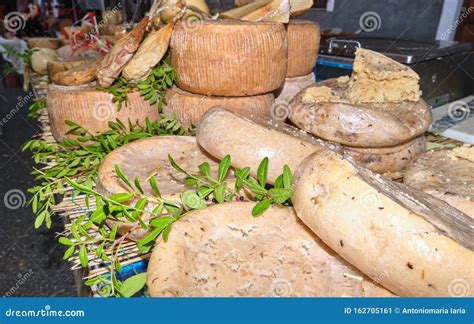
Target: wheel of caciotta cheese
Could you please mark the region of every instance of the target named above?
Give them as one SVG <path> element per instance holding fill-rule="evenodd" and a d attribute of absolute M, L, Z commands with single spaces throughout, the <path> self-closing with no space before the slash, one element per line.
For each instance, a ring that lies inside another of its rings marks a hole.
<path fill-rule="evenodd" d="M 49 78 L 52 79 L 52 78 L 56 73 L 63 72 L 82 65 L 83 64 L 88 61 L 91 65 L 95 58 L 79 58 L 77 59 L 72 59 L 61 61 L 56 61 L 48 62 L 47 66 L 48 74 Z"/>
<path fill-rule="evenodd" d="M 294 185 L 295 190 L 292 201 L 298 217 L 318 235 L 322 240 L 347 261 L 391 291 L 401 296 L 453 296 L 459 293 L 459 283 L 464 286 L 466 294 L 474 284 L 474 275 L 472 262 L 465 262 L 474 258 L 472 239 L 474 224 L 473 219 L 440 200 L 404 185 L 387 180 L 364 169 L 335 153 L 328 150 L 321 150 L 308 157 L 300 166 L 295 174 Z"/>
<path fill-rule="evenodd" d="M 268 127 L 263 126 L 244 117 L 222 108 L 213 108 L 206 113 L 198 126 L 196 135 L 198 143 L 210 154 L 218 159 L 223 159 L 228 153 L 232 158 L 232 167 L 239 168 L 250 167 L 252 176 L 256 176 L 258 166 L 265 157 L 269 157 L 268 176 L 268 182 L 272 184 L 282 172 L 285 163 L 294 171 L 302 160 L 317 150 L 321 148 L 320 144 L 308 142 Z"/>
<path fill-rule="evenodd" d="M 428 105 L 422 100 L 414 102 L 410 101 L 404 101 L 397 103 L 365 103 L 353 104 L 347 99 L 348 79 L 344 78 L 326 80 L 302 91 L 293 99 L 290 105 L 290 119 L 299 127 L 321 138 L 354 147 L 381 147 L 398 145 L 408 141 L 424 133 L 428 128 L 432 120 L 431 111 Z"/>
<path fill-rule="evenodd" d="M 448 150 L 442 150 L 429 152 L 421 156 L 410 164 L 406 171 L 404 178 L 405 183 L 416 188 L 441 199 L 470 216 L 474 218 L 474 147 L 468 146 L 465 146 Z"/>
<path fill-rule="evenodd" d="M 132 181 L 138 178 L 146 195 L 151 196 L 155 195 L 149 183 L 149 179 L 154 176 L 157 181 L 161 194 L 172 200 L 179 201 L 179 194 L 188 188 L 183 182 L 185 175 L 175 170 L 169 163 L 168 154 L 172 156 L 184 169 L 193 172 L 197 172 L 199 164 L 206 162 L 210 164 L 212 174 L 217 174 L 218 162 L 207 154 L 197 145 L 194 137 L 182 136 L 159 136 L 135 141 L 118 148 L 107 155 L 99 167 L 97 183 L 97 191 L 107 196 L 118 193 L 129 192 L 128 186 L 116 175 L 115 166 L 120 166 L 126 176 Z M 143 229 L 137 224 L 125 221 L 116 221 L 110 220 L 106 223 L 110 226 L 118 224 L 118 232 L 121 236 L 133 229 L 127 238 L 137 240 L 144 237 L 149 231 Z M 156 206 L 150 203 L 146 209 L 152 210 Z"/>
<path fill-rule="evenodd" d="M 254 203 L 248 202 L 235 202 L 216 205 L 187 215 L 174 224 L 167 242 L 159 238 L 152 253 L 148 267 L 148 286 L 151 297 L 169 296 L 178 297 L 249 296 L 257 297 L 272 296 L 389 296 L 389 292 L 374 284 L 328 248 L 298 220 L 291 208 L 271 207 L 265 214 L 258 218 L 252 217 L 251 213 Z"/>
<path fill-rule="evenodd" d="M 214 107 L 219 106 L 239 113 L 244 116 L 253 117 L 270 117 L 270 109 L 274 101 L 274 95 L 270 93 L 259 95 L 244 97 L 221 97 L 198 95 L 174 87 L 166 91 L 166 106 L 162 109 L 166 114 L 171 115 L 176 114 L 176 118 L 186 127 L 197 124 L 201 119 L 205 112 Z"/>
<path fill-rule="evenodd" d="M 287 77 L 283 85 L 279 90 L 275 91 L 276 99 L 275 97 L 275 102 L 284 102 L 288 103 L 302 90 L 314 84 L 316 80 L 314 75 L 311 71 L 309 74 L 297 77 L 290 77 L 292 78 Z"/>
<path fill-rule="evenodd" d="M 411 161 L 426 151 L 426 144 L 425 135 L 420 136 L 403 144 L 390 147 L 378 148 L 360 148 L 344 146 L 347 155 L 352 157 L 355 161 L 364 166 L 372 171 L 379 173 L 393 172 L 400 171 L 406 167 Z"/>
<path fill-rule="evenodd" d="M 287 54 L 288 48 L 286 32 L 283 24 L 268 22 L 250 22 L 234 20 L 205 20 L 203 21 L 188 21 L 177 24 L 174 30 L 170 44 L 172 64 L 178 75 L 177 85 L 182 89 L 193 93 L 218 96 L 246 96 L 267 93 L 279 88 L 283 84 L 287 67 Z"/>
<path fill-rule="evenodd" d="M 291 19 L 287 25 L 288 41 L 288 59 L 287 78 L 307 75 L 312 72 L 316 64 L 320 43 L 320 25 L 316 22 L 305 20 Z"/>
<path fill-rule="evenodd" d="M 96 90 L 94 84 L 79 86 L 63 86 L 52 84 L 48 86 L 47 107 L 52 134 L 58 142 L 62 142 L 65 138 L 69 136 L 68 132 L 70 127 L 65 124 L 66 119 L 72 121 L 82 126 L 92 133 L 97 133 L 105 131 L 109 129 L 108 122 L 119 119 L 127 125 L 129 120 L 133 124 L 139 123 L 144 126 L 145 119 L 148 118 L 152 121 L 160 119 L 160 115 L 156 106 L 152 106 L 140 96 L 139 92 L 133 92 L 128 94 L 128 104 L 119 111 L 115 103 L 112 102 L 112 94 Z"/>

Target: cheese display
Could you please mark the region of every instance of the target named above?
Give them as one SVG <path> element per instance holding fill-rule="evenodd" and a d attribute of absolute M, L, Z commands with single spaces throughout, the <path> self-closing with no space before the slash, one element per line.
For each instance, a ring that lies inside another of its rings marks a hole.
<path fill-rule="evenodd" d="M 411 190 L 374 174 L 328 150 L 324 150 L 313 154 L 301 164 L 295 175 L 295 190 L 292 200 L 298 217 L 337 253 L 368 276 L 399 296 L 449 296 L 452 280 L 463 280 L 471 287 L 474 283 L 474 279 L 471 262 L 465 262 L 474 258 L 472 247 L 472 231 L 474 220 L 442 201 L 416 190 Z"/>
<path fill-rule="evenodd" d="M 212 108 L 218 106 L 235 111 L 244 116 L 253 117 L 270 117 L 271 107 L 274 102 L 274 95 L 270 93 L 259 95 L 243 97 L 219 97 L 199 95 L 195 94 L 174 87 L 166 91 L 166 104 L 162 111 L 171 116 L 175 116 L 186 128 L 192 125 L 197 125 L 205 113 Z"/>
<path fill-rule="evenodd" d="M 353 67 L 352 79 L 349 89 L 348 96 L 352 102 L 356 103 L 361 102 L 387 102 L 416 101 L 420 100 L 419 77 L 412 69 L 379 53 L 365 49 L 359 48 L 356 51 L 356 56 Z"/>
<path fill-rule="evenodd" d="M 157 109 L 144 100 L 138 92 L 133 92 L 128 95 L 129 103 L 119 111 L 116 106 L 112 101 L 112 95 L 101 91 L 96 90 L 95 85 L 73 86 L 63 86 L 51 84 L 48 88 L 47 107 L 50 120 L 52 134 L 58 142 L 62 142 L 68 135 L 69 126 L 65 124 L 66 119 L 72 121 L 80 125 L 86 125 L 89 132 L 95 133 L 105 131 L 109 129 L 108 122 L 113 121 L 118 118 L 125 123 L 131 122 L 135 124 L 139 121 L 142 125 L 147 117 L 152 120 L 158 120 L 160 117 Z"/>
<path fill-rule="evenodd" d="M 366 278 L 330 250 L 298 220 L 291 208 L 273 207 L 263 216 L 256 218 L 251 216 L 251 210 L 255 204 L 250 202 L 234 202 L 210 207 L 193 213 L 174 225 L 173 234 L 167 242 L 158 241 L 153 251 L 148 268 L 148 286 L 151 297 L 268 297 L 349 296 L 390 296 L 390 293 Z"/>
<path fill-rule="evenodd" d="M 351 102 L 347 95 L 350 82 L 346 79 L 328 79 L 304 90 L 294 98 L 290 105 L 290 119 L 299 127 L 319 137 L 345 145 L 355 147 L 382 147 L 399 145 L 423 134 L 428 128 L 432 120 L 431 109 L 422 99 L 415 102 L 408 101 L 365 103 L 356 104 Z"/>
<path fill-rule="evenodd" d="M 193 93 L 217 96 L 246 96 L 267 93 L 279 88 L 284 82 L 287 66 L 287 38 L 285 29 L 282 24 L 270 22 L 251 22 L 228 20 L 216 21 L 194 21 L 176 24 L 170 43 L 172 64 L 178 74 L 177 85 L 182 89 Z"/>
<path fill-rule="evenodd" d="M 319 50 L 320 40 L 320 27 L 318 23 L 312 21 L 292 19 L 287 26 L 288 40 L 288 61 L 287 78 L 297 77 L 307 75 L 312 72 L 316 64 Z"/>
<path fill-rule="evenodd" d="M 404 178 L 406 184 L 416 188 L 447 202 L 454 207 L 474 218 L 474 148 L 470 146 L 457 147 L 459 148 L 441 150 L 428 152 L 412 162 L 406 171 Z"/>

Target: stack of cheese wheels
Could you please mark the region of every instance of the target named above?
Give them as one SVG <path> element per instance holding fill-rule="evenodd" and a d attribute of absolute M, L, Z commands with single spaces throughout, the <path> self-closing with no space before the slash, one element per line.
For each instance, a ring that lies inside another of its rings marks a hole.
<path fill-rule="evenodd" d="M 83 85 L 79 86 L 66 86 L 50 84 L 48 88 L 47 105 L 47 110 L 49 115 L 51 130 L 54 137 L 58 142 L 62 142 L 71 135 L 68 132 L 70 128 L 65 121 L 72 121 L 80 125 L 93 134 L 103 132 L 109 129 L 108 122 L 119 119 L 127 125 L 129 120 L 134 125 L 138 123 L 143 125 L 148 117 L 152 121 L 160 119 L 158 110 L 143 99 L 138 92 L 133 92 L 128 94 L 128 104 L 119 110 L 114 102 L 112 94 L 97 90 L 94 84 Z"/>
<path fill-rule="evenodd" d="M 284 85 L 275 93 L 277 102 L 289 102 L 298 93 L 303 89 L 315 83 L 315 77 L 313 73 L 317 58 L 320 44 L 320 27 L 318 23 L 306 20 L 291 19 L 287 25 L 288 45 L 288 65 L 286 77 Z"/>
<path fill-rule="evenodd" d="M 287 34 L 283 24 L 271 22 L 252 22 L 233 20 L 206 20 L 202 21 L 187 21 L 176 24 L 170 43 L 172 64 L 178 75 L 177 86 L 167 91 L 165 113 L 175 115 L 186 126 L 196 125 L 206 111 L 215 106 L 222 106 L 250 117 L 269 117 L 271 105 L 274 101 L 273 91 L 281 87 L 284 81 L 287 70 L 287 55 L 288 47 Z"/>
<path fill-rule="evenodd" d="M 418 76 L 413 70 L 378 53 L 358 48 L 351 78 L 347 77 L 326 80 L 303 90 L 291 101 L 289 109 L 291 121 L 302 129 L 319 137 L 342 145 L 366 166 L 372 170 L 380 173 L 400 171 L 412 160 L 425 151 L 425 139 L 423 134 L 428 128 L 432 120 L 431 109 L 419 96 Z"/>

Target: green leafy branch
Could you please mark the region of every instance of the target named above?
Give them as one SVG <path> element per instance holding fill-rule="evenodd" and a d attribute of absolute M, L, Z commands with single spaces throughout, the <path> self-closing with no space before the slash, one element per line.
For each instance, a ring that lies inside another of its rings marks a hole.
<path fill-rule="evenodd" d="M 33 152 L 35 162 L 45 166 L 35 169 L 32 173 L 40 183 L 27 191 L 33 195 L 30 201 L 33 211 L 37 216 L 34 227 L 39 228 L 44 222 L 48 229 L 51 225 L 52 211 L 58 200 L 57 198 L 65 194 L 68 189 L 66 178 L 74 178 L 77 183 L 94 188 L 99 165 L 108 153 L 117 148 L 133 141 L 153 136 L 170 135 L 183 135 L 187 132 L 178 121 L 169 116 L 162 114 L 162 119 L 152 122 L 147 119 L 144 127 L 130 124 L 126 127 L 120 120 L 109 122 L 109 130 L 94 136 L 81 126 L 71 121 L 66 122 L 70 128 L 69 134 L 75 136 L 75 139 L 67 139 L 61 144 L 52 144 L 42 140 L 33 139 L 24 144 L 22 149 Z M 75 197 L 80 192 L 74 192 Z"/>
<path fill-rule="evenodd" d="M 154 105 L 158 103 L 158 109 L 161 113 L 163 105 L 165 102 L 165 91 L 172 86 L 177 78 L 177 74 L 171 65 L 171 60 L 169 54 L 156 66 L 152 70 L 149 76 L 146 80 L 142 81 L 137 84 L 131 84 L 122 76 L 118 77 L 112 85 L 108 87 L 97 87 L 97 90 L 107 92 L 113 95 L 112 102 L 116 103 L 118 110 L 122 108 L 124 104 L 126 105 L 128 101 L 128 93 L 135 91 L 139 91 L 144 100 L 148 101 L 150 105 Z"/>

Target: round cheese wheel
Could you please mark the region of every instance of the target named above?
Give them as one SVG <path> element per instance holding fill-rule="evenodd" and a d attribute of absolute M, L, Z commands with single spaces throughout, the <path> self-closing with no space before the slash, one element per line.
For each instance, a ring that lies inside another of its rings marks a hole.
<path fill-rule="evenodd" d="M 474 218 L 474 147 L 468 146 L 464 146 L 455 149 L 434 151 L 424 154 L 410 164 L 406 171 L 404 178 L 404 182 L 409 185 L 445 201 L 454 207 Z"/>
<path fill-rule="evenodd" d="M 276 91 L 275 96 L 276 94 L 275 102 L 283 102 L 288 103 L 302 90 L 312 85 L 316 82 L 315 76 L 312 72 L 306 75 L 297 77 L 287 77 L 283 85 L 280 89 Z"/>
<path fill-rule="evenodd" d="M 356 162 L 375 172 L 380 173 L 393 172 L 400 171 L 406 167 L 411 161 L 426 151 L 426 144 L 425 135 L 420 136 L 403 144 L 390 147 L 376 148 L 360 148 L 343 146 L 347 155 L 352 157 Z"/>
<path fill-rule="evenodd" d="M 312 72 L 315 66 L 318 55 L 320 43 L 320 27 L 318 23 L 311 21 L 305 20 L 291 19 L 287 25 L 288 41 L 288 60 L 287 77 L 294 77 L 306 75 Z"/>
<path fill-rule="evenodd" d="M 76 58 L 78 59 L 74 59 L 51 61 L 47 64 L 48 75 L 50 79 L 51 80 L 53 76 L 57 73 L 66 71 L 76 67 L 80 66 L 86 62 L 93 64 L 94 59 L 92 58 Z"/>
<path fill-rule="evenodd" d="M 197 173 L 199 163 L 209 162 L 212 174 L 217 174 L 218 162 L 207 154 L 198 146 L 194 137 L 184 136 L 159 136 L 135 141 L 118 148 L 107 155 L 102 162 L 99 168 L 97 183 L 97 191 L 107 196 L 119 193 L 129 192 L 128 188 L 115 173 L 115 165 L 120 166 L 126 176 L 133 181 L 138 177 L 146 196 L 156 196 L 149 183 L 151 176 L 155 178 L 163 197 L 173 201 L 179 201 L 179 194 L 185 190 L 190 188 L 183 183 L 185 175 L 175 170 L 169 163 L 168 154 L 186 170 Z M 137 223 L 130 222 L 126 220 L 116 220 L 108 219 L 107 224 L 111 227 L 118 224 L 118 234 L 123 235 L 129 232 L 127 238 L 133 240 L 138 240 L 144 237 L 148 232 Z M 157 206 L 149 202 L 146 209 L 151 211 Z M 135 199 L 131 203 L 136 203 Z"/>
<path fill-rule="evenodd" d="M 148 268 L 148 286 L 151 297 L 211 297 L 215 296 L 226 297 L 235 296 L 247 297 L 348 296 L 389 296 L 390 293 L 371 282 L 330 250 L 298 220 L 292 209 L 273 206 L 260 217 L 252 217 L 251 212 L 254 202 L 236 202 L 217 205 L 193 212 L 174 223 L 167 242 L 159 238 L 151 256 Z"/>
<path fill-rule="evenodd" d="M 294 177 L 294 193 L 292 201 L 298 217 L 328 245 L 341 256 L 364 273 L 394 293 L 401 296 L 453 296 L 460 294 L 458 285 L 465 286 L 464 296 L 472 295 L 468 288 L 474 286 L 474 274 L 472 270 L 472 262 L 466 262 L 474 259 L 472 239 L 472 231 L 474 220 L 442 201 L 410 187 L 388 180 L 365 169 L 329 150 L 320 150 L 309 157 L 301 164 Z"/>
<path fill-rule="evenodd" d="M 152 121 L 157 120 L 161 117 L 156 106 L 152 106 L 140 96 L 139 92 L 132 92 L 128 94 L 128 98 L 129 102 L 118 111 L 116 104 L 112 102 L 113 95 L 96 89 L 94 84 L 79 86 L 63 86 L 51 84 L 48 86 L 47 107 L 52 134 L 58 142 L 62 142 L 66 137 L 71 136 L 67 134 L 70 127 L 65 124 L 66 119 L 72 121 L 82 126 L 92 133 L 98 133 L 103 132 L 109 129 L 108 122 L 119 119 L 127 125 L 129 120 L 133 124 L 139 123 L 143 126 L 147 117 Z"/>
<path fill-rule="evenodd" d="M 272 93 L 245 97 L 221 97 L 198 95 L 174 87 L 166 91 L 166 106 L 162 109 L 166 114 L 171 115 L 175 114 L 177 119 L 186 127 L 198 124 L 205 112 L 213 107 L 220 106 L 239 113 L 245 116 L 252 117 L 270 117 L 270 109 L 274 101 L 274 96 Z"/>
<path fill-rule="evenodd" d="M 28 46 L 31 48 L 47 48 L 55 50 L 59 48 L 60 44 L 60 40 L 58 38 L 44 37 L 33 37 L 27 39 Z"/>
<path fill-rule="evenodd" d="M 33 70 L 37 73 L 41 75 L 43 75 L 47 74 L 48 70 L 47 71 L 48 62 L 51 62 L 57 60 L 58 56 L 55 50 L 48 48 L 40 48 L 33 52 L 31 56 L 31 66 Z"/>
<path fill-rule="evenodd" d="M 397 103 L 351 103 L 347 98 L 348 79 L 328 79 L 302 91 L 293 99 L 290 105 L 290 120 L 302 129 L 324 139 L 352 147 L 382 147 L 399 145 L 423 134 L 428 128 L 432 120 L 431 110 L 424 100 L 414 101 L 404 101 Z"/>
<path fill-rule="evenodd" d="M 170 44 L 172 64 L 178 75 L 177 85 L 182 89 L 193 93 L 218 96 L 246 96 L 267 93 L 279 88 L 283 84 L 287 67 L 287 53 L 288 49 L 286 32 L 283 24 L 270 22 L 252 22 L 233 20 L 205 20 L 203 21 L 187 21 L 177 24 L 174 30 Z"/>

